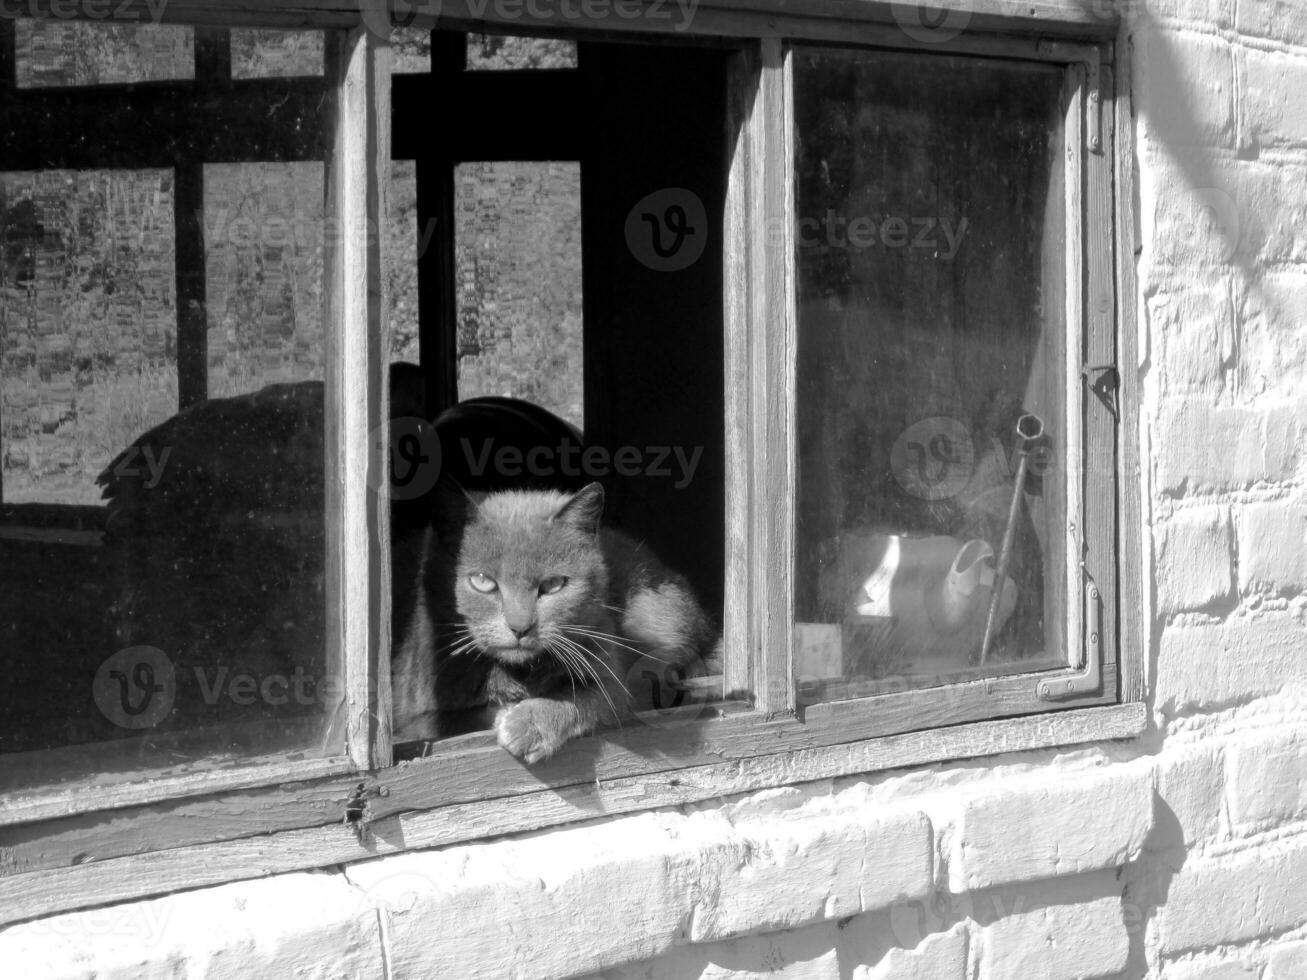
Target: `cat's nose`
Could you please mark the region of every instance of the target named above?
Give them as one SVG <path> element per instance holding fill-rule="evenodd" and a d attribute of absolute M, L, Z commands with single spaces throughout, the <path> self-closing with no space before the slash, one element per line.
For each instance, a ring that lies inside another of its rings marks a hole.
<path fill-rule="evenodd" d="M 533 622 L 520 627 L 509 623 L 509 628 L 516 639 L 520 640 L 526 636 L 534 632 L 536 624 Z"/>

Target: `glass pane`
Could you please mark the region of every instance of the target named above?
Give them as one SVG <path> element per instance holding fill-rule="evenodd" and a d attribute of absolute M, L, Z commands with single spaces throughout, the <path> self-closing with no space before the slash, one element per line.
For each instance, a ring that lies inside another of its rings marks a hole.
<path fill-rule="evenodd" d="M 206 292 L 208 320 L 208 386 L 210 397 L 221 397 L 255 390 L 267 383 L 322 379 L 323 329 L 322 320 L 324 169 L 320 162 L 205 165 L 204 171 Z"/>
<path fill-rule="evenodd" d="M 468 34 L 467 39 L 467 70 L 480 70 L 566 69 L 577 67 L 577 47 L 575 41 L 548 38 L 476 34 Z"/>
<path fill-rule="evenodd" d="M 231 31 L 231 71 L 234 79 L 303 76 L 322 76 L 324 69 L 324 36 L 322 31 L 291 31 L 264 29 L 236 29 Z"/>
<path fill-rule="evenodd" d="M 390 39 L 392 54 L 392 72 L 397 74 L 412 73 L 425 73 L 431 71 L 431 31 L 423 29 L 397 26 L 392 28 Z"/>
<path fill-rule="evenodd" d="M 420 250 L 433 246 L 434 223 L 420 234 L 418 224 L 416 166 L 414 161 L 392 161 L 388 201 L 388 217 L 383 244 L 383 269 L 388 283 L 389 311 L 391 334 L 391 360 L 420 363 L 417 259 Z"/>
<path fill-rule="evenodd" d="M 175 170 L 58 170 L 0 175 L 0 641 L 10 676 L 0 688 L 0 793 L 91 778 L 99 785 L 259 760 L 341 753 L 341 667 L 328 661 L 325 641 L 323 419 L 322 353 L 323 161 L 205 165 L 198 159 Z M 268 114 L 251 93 L 240 93 L 249 123 L 223 130 L 223 158 L 257 160 L 270 141 Z M 138 111 L 130 92 L 115 106 L 98 93 L 94 106 L 69 100 L 68 114 Z M 300 133 L 321 128 L 320 120 L 304 114 L 289 121 Z"/>
<path fill-rule="evenodd" d="M 799 284 L 796 654 L 804 699 L 823 700 L 944 684 L 981 675 L 1043 669 L 1067 662 L 1060 626 L 1064 612 L 1065 444 L 1064 393 L 1064 74 L 1055 67 L 993 60 L 799 48 L 795 51 Z"/>
<path fill-rule="evenodd" d="M 54 19 L 18 19 L 15 23 L 15 76 L 19 88 L 118 84 L 161 80 L 192 79 L 194 75 L 194 31 L 188 27 L 148 24 L 106 24 Z"/>
<path fill-rule="evenodd" d="M 117 171 L 0 173 L 0 239 L 3 243 L 3 263 L 0 267 L 0 494 L 4 504 L 97 505 L 101 500 L 95 477 L 134 436 L 169 417 L 177 409 L 176 342 L 173 228 L 173 177 L 171 171 Z"/>
<path fill-rule="evenodd" d="M 583 423 L 583 391 L 580 166 L 574 162 L 516 162 L 466 163 L 456 167 L 455 184 L 458 363 L 459 399 L 490 395 L 508 396 L 532 401 L 580 427 Z"/>

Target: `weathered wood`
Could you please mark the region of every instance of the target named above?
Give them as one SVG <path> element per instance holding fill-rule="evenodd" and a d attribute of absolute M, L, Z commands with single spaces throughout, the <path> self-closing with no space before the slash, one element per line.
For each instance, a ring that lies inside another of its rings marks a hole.
<path fill-rule="evenodd" d="M 345 678 L 344 725 L 331 718 L 323 745 L 338 751 L 335 739 L 344 735 L 346 751 L 361 769 L 390 762 L 390 712 L 389 679 L 390 621 L 388 569 L 389 495 L 370 489 L 369 482 L 386 487 L 388 444 L 373 434 L 384 430 L 388 347 L 380 252 L 385 190 L 389 180 L 389 59 L 377 37 L 361 27 L 328 40 L 327 78 L 336 91 L 333 144 L 327 167 L 328 214 L 340 232 L 327 236 L 325 307 L 327 546 L 326 570 L 328 669 Z"/>
<path fill-rule="evenodd" d="M 796 706 L 792 656 L 794 605 L 795 418 L 796 414 L 795 374 L 797 361 L 794 225 L 793 77 L 790 50 L 777 38 L 766 38 L 761 42 L 761 73 L 755 112 L 760 115 L 761 179 L 757 192 L 764 220 L 751 231 L 760 257 L 755 265 L 750 329 L 758 339 L 752 346 L 751 402 L 753 519 L 753 547 L 750 559 L 754 592 L 752 610 L 758 630 L 753 671 L 756 706 L 766 714 L 793 712 Z"/>
<path fill-rule="evenodd" d="M 1145 695 L 1147 651 L 1147 625 L 1150 620 L 1150 593 L 1146 572 L 1152 566 L 1145 553 L 1144 476 L 1142 463 L 1139 372 L 1147 356 L 1140 343 L 1136 257 L 1139 233 L 1135 205 L 1137 191 L 1135 173 L 1134 114 L 1130 88 L 1131 68 L 1131 40 L 1124 30 L 1118 38 L 1114 70 L 1104 76 L 1112 81 L 1113 157 L 1115 164 L 1115 223 L 1117 364 L 1119 373 L 1118 474 L 1120 506 L 1117 549 L 1119 618 L 1119 657 L 1121 665 L 1121 699 L 1125 702 L 1143 701 Z"/>
<path fill-rule="evenodd" d="M 394 0 L 241 0 L 229 3 L 220 0 L 173 0 L 161 5 L 155 0 L 127 0 L 115 4 L 114 19 L 228 26 L 296 28 L 350 28 L 359 25 L 361 7 L 368 24 L 384 24 L 387 9 L 395 9 Z M 611 17 L 564 18 L 556 8 L 545 6 L 548 16 L 538 19 L 546 30 L 584 32 L 624 30 L 757 36 L 771 34 L 790 34 L 783 21 L 793 20 L 793 5 L 781 0 L 713 0 L 700 6 L 684 26 L 666 11 L 666 5 L 645 4 L 651 15 L 631 19 Z M 1050 34 L 1087 34 L 1110 37 L 1122 19 L 1078 0 L 1030 0 L 1016 5 L 1007 0 L 971 0 L 964 9 L 966 30 L 996 31 L 1035 27 Z M 927 0 L 909 5 L 893 0 L 806 0 L 802 19 L 857 19 L 895 25 L 912 16 L 911 24 L 936 23 L 959 7 L 949 0 Z M 472 5 L 466 0 L 450 0 L 430 6 L 440 13 L 433 18 L 419 3 L 404 6 L 405 20 L 416 13 L 412 25 L 419 28 L 451 24 L 475 30 L 502 28 L 518 34 L 531 29 L 531 9 L 498 11 L 492 6 Z M 31 0 L 23 6 L 38 16 L 50 16 L 52 0 Z M 69 17 L 60 3 L 60 16 Z"/>
<path fill-rule="evenodd" d="M 1065 329 L 1064 356 L 1066 469 L 1065 484 L 1067 525 L 1063 530 L 1065 563 L 1066 606 L 1063 618 L 1069 664 L 1077 667 L 1085 650 L 1083 590 L 1086 586 L 1081 564 L 1085 546 L 1085 472 L 1083 451 L 1086 410 L 1085 388 L 1080 373 L 1085 361 L 1085 306 L 1087 299 L 1084 271 L 1085 223 L 1084 178 L 1085 124 L 1084 101 L 1085 71 L 1082 64 L 1068 70 L 1065 91 L 1066 109 L 1063 128 L 1065 208 Z"/>
<path fill-rule="evenodd" d="M 546 789 L 559 791 L 596 782 L 653 777 L 676 779 L 681 770 L 728 761 L 737 762 L 837 745 L 856 755 L 859 743 L 916 731 L 928 739 L 932 730 L 999 717 L 1048 714 L 1052 706 L 1034 695 L 1037 681 L 1067 673 L 1060 671 L 981 680 L 940 689 L 919 690 L 809 706 L 803 723 L 784 715 L 765 720 L 742 705 L 729 703 L 680 710 L 683 722 L 650 727 L 637 723 L 574 742 L 556 758 L 528 768 L 497 746 L 491 734 L 480 733 L 435 743 L 426 757 L 362 776 L 345 773 L 305 782 L 304 771 L 283 770 L 283 778 L 297 779 L 295 787 L 234 788 L 211 800 L 180 801 L 176 806 L 89 815 L 53 828 L 51 838 L 19 828 L 0 835 L 0 875 L 38 867 L 60 867 L 90 856 L 97 860 L 211 840 L 293 828 L 340 818 L 331 804 L 343 802 L 360 780 L 371 787 L 370 811 L 377 818 L 481 801 L 489 806 Z M 1076 703 L 1109 704 L 1115 699 L 1116 668 L 1105 668 L 1105 694 Z M 14 811 L 12 818 L 51 816 L 50 808 Z M 148 826 L 147 835 L 103 831 L 118 827 Z M 209 783 L 210 793 L 225 789 L 216 778 Z M 69 805 L 53 813 L 68 816 L 76 811 Z M 249 823 L 250 813 L 262 813 L 259 823 Z M 203 785 L 192 781 L 177 790 Z M 167 800 L 163 791 L 153 800 Z"/>
<path fill-rule="evenodd" d="M 325 779 L 353 772 L 353 765 L 344 757 L 289 761 L 279 756 L 267 761 L 249 759 L 240 767 L 201 767 L 182 775 L 166 775 L 151 781 L 140 781 L 118 785 L 90 785 L 81 783 L 25 794 L 13 794 L 0 799 L 0 828 L 75 815 L 144 806 L 219 793 L 235 793 L 297 781 Z M 6 840 L 0 830 L 0 843 Z"/>
<path fill-rule="evenodd" d="M 724 592 L 724 686 L 727 697 L 749 696 L 753 689 L 753 651 L 759 649 L 755 626 L 753 534 L 757 492 L 753 471 L 754 398 L 750 381 L 755 330 L 751 321 L 763 270 L 761 250 L 754 234 L 764 217 L 760 189 L 763 179 L 763 122 L 758 93 L 762 54 L 754 43 L 734 55 L 728 68 L 727 129 L 729 166 L 723 224 L 725 469 L 727 474 L 725 521 L 726 558 Z"/>
<path fill-rule="evenodd" d="M 691 804 L 772 787 L 1002 753 L 1131 738 L 1143 731 L 1147 712 L 1141 704 L 1052 713 L 1035 719 L 1016 719 L 961 725 L 932 732 L 899 735 L 845 746 L 805 748 L 788 753 L 677 770 L 655 780 L 645 776 L 589 781 L 562 791 L 543 790 L 491 805 L 476 803 L 377 819 L 369 827 L 369 837 L 361 844 L 349 829 L 338 824 L 140 855 L 0 878 L 0 924 L 31 919 L 64 911 L 226 882 L 367 859 L 408 849 L 439 846 L 653 808 Z"/>
<path fill-rule="evenodd" d="M 1117 365 L 1115 279 L 1112 188 L 1113 170 L 1113 125 L 1110 70 L 1091 60 L 1087 73 L 1085 154 L 1086 188 L 1084 237 L 1087 262 L 1084 362 L 1078 380 L 1086 399 L 1086 434 L 1084 450 L 1085 536 L 1085 567 L 1094 578 L 1101 596 L 1101 618 L 1100 655 L 1105 665 L 1117 663 L 1117 570 L 1119 559 L 1116 522 L 1118 477 L 1117 460 L 1118 395 L 1115 386 L 1106 392 L 1094 389 L 1100 378 L 1116 373 L 1094 369 L 1100 365 Z M 1116 686 L 1108 687 L 1105 679 L 1103 692 L 1117 694 Z"/>

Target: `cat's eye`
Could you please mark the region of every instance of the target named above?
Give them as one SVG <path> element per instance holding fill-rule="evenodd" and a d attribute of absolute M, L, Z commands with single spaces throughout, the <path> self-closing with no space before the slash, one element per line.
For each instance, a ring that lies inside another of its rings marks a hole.
<path fill-rule="evenodd" d="M 483 593 L 490 593 L 496 591 L 498 587 L 496 580 L 490 577 L 480 573 L 475 573 L 468 577 L 469 584 L 477 591 Z"/>
<path fill-rule="evenodd" d="M 568 578 L 564 576 L 552 576 L 541 581 L 539 585 L 538 591 L 540 595 L 550 595 L 558 592 L 568 583 Z"/>

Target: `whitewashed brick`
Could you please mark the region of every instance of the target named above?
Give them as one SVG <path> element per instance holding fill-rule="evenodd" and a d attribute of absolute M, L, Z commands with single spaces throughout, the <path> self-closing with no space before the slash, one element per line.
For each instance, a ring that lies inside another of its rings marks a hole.
<path fill-rule="evenodd" d="M 1243 835 L 1266 827 L 1299 819 L 1307 812 L 1307 733 L 1292 729 L 1234 739 L 1226 746 L 1226 799 L 1232 828 Z"/>
<path fill-rule="evenodd" d="M 1235 593 L 1232 536 L 1228 510 L 1224 507 L 1201 507 L 1178 511 L 1171 520 L 1161 525 L 1157 534 L 1157 579 L 1158 611 L 1164 615 L 1226 605 Z"/>
<path fill-rule="evenodd" d="M 1162 975 L 1162 980 L 1258 980 L 1260 970 L 1256 964 L 1248 959 L 1206 959 L 1187 960 L 1169 964 L 1165 968 Z"/>
<path fill-rule="evenodd" d="M 1307 646 L 1303 622 L 1297 614 L 1279 613 L 1234 615 L 1222 623 L 1189 627 L 1167 626 L 1161 636 L 1155 687 L 1157 709 L 1163 714 L 1172 716 L 1197 709 L 1216 709 L 1280 691 L 1289 682 L 1307 678 Z"/>
<path fill-rule="evenodd" d="M 1210 27 L 1228 28 L 1234 25 L 1234 0 L 1118 0 L 1120 8 L 1124 11 L 1133 10 L 1145 11 L 1157 18 L 1165 18 Z"/>
<path fill-rule="evenodd" d="M 1214 405 L 1197 398 L 1168 399 L 1160 408 L 1153 443 L 1157 457 L 1157 488 L 1171 494 L 1204 493 L 1282 482 L 1292 478 L 1300 456 L 1301 425 L 1298 406 L 1281 404 L 1262 408 L 1243 406 Z"/>
<path fill-rule="evenodd" d="M 1220 392 L 1225 388 L 1229 361 L 1234 357 L 1235 339 L 1234 305 L 1227 276 L 1223 275 L 1191 286 L 1161 293 L 1150 298 L 1146 307 L 1150 332 L 1161 352 L 1160 387 L 1164 395 Z"/>
<path fill-rule="evenodd" d="M 1256 2 L 1242 2 L 1238 4 L 1235 25 L 1240 34 L 1301 45 L 1307 45 L 1307 18 L 1304 18 L 1300 0 L 1256 0 Z"/>
<path fill-rule="evenodd" d="M 1240 283 L 1237 300 L 1239 333 L 1237 356 L 1232 358 L 1233 382 L 1240 391 L 1257 396 L 1292 400 L 1307 388 L 1307 331 L 1301 330 L 1301 324 L 1307 321 L 1307 270 L 1292 265 L 1287 269 L 1263 272 L 1258 278 Z"/>
<path fill-rule="evenodd" d="M 1032 893 L 1033 901 L 985 927 L 980 942 L 979 980 L 1078 980 L 1082 978 L 1117 977 L 1126 967 L 1131 942 L 1123 919 L 1121 887 L 1112 873 L 1087 876 L 1073 881 L 1049 883 Z"/>
<path fill-rule="evenodd" d="M 926 894 L 932 883 L 934 834 L 924 813 L 875 811 L 865 806 L 864 794 L 852 793 L 842 805 L 838 796 L 823 809 L 798 809 L 733 822 L 708 810 L 682 818 L 650 814 L 597 826 L 560 830 L 535 838 L 397 856 L 347 868 L 348 877 L 370 893 L 385 894 L 390 878 L 404 882 L 406 902 L 388 906 L 391 963 L 406 974 L 512 977 L 582 973 L 655 956 L 683 943 L 718 940 L 741 934 L 792 929 L 886 905 L 903 895 Z M 428 940 L 433 933 L 446 938 L 437 945 Z"/>
<path fill-rule="evenodd" d="M 61 915 L 0 930 L 0 975 L 49 979 L 94 977 L 100 980 L 169 980 L 176 977 L 312 977 L 327 980 L 382 976 L 384 972 L 375 911 L 340 874 L 314 873 L 284 875 L 188 892 L 151 900 Z"/>
<path fill-rule="evenodd" d="M 1245 49 L 1239 60 L 1244 75 L 1240 89 L 1241 145 L 1260 147 L 1301 147 L 1307 144 L 1307 102 L 1301 96 L 1307 89 L 1307 53 L 1295 55 L 1280 52 Z"/>
<path fill-rule="evenodd" d="M 744 846 L 714 849 L 704 864 L 702 891 L 713 900 L 699 904 L 691 924 L 690 939 L 695 942 L 754 931 L 790 928 L 825 919 L 839 918 L 888 905 L 906 895 L 925 895 L 933 884 L 934 831 L 927 816 L 917 811 L 884 814 L 869 810 L 818 815 L 735 823 L 735 830 Z"/>
<path fill-rule="evenodd" d="M 1237 511 L 1236 522 L 1239 553 L 1239 587 L 1241 592 L 1262 591 L 1285 594 L 1297 594 L 1307 589 L 1307 508 L 1302 499 L 1296 497 L 1283 500 L 1246 504 Z"/>
<path fill-rule="evenodd" d="M 654 959 L 624 964 L 578 980 L 724 980 L 841 980 L 848 973 L 841 970 L 838 943 L 840 931 L 833 923 L 803 929 L 676 948 Z"/>
<path fill-rule="evenodd" d="M 1198 745 L 1175 750 L 1168 747 L 1158 759 L 1157 792 L 1160 807 L 1171 813 L 1178 826 L 1179 839 L 1168 838 L 1165 818 L 1159 815 L 1160 832 L 1165 836 L 1155 843 L 1161 847 L 1188 845 L 1213 838 L 1219 830 L 1221 805 L 1224 791 L 1224 765 L 1220 748 L 1212 745 Z"/>
<path fill-rule="evenodd" d="M 968 960 L 968 932 L 965 924 L 959 923 L 946 931 L 929 935 L 913 948 L 891 947 L 876 964 L 859 964 L 852 972 L 853 980 L 966 980 Z"/>
<path fill-rule="evenodd" d="M 1153 772 L 1149 763 L 1141 761 L 1057 775 L 1038 774 L 998 782 L 981 795 L 959 798 L 953 823 L 946 835 L 949 889 L 956 894 L 1007 883 L 1032 881 L 1121 866 L 1138 855 L 1153 824 Z"/>
<path fill-rule="evenodd" d="M 1307 941 L 1290 941 L 1275 945 L 1270 952 L 1268 966 L 1263 980 L 1301 980 L 1307 976 Z"/>
<path fill-rule="evenodd" d="M 1187 289 L 1212 274 L 1211 267 L 1239 270 L 1239 277 L 1247 276 L 1247 269 L 1282 263 L 1307 261 L 1307 196 L 1300 192 L 1307 179 L 1307 166 L 1291 158 L 1274 162 L 1175 154 L 1170 146 L 1146 135 L 1139 149 L 1142 159 L 1140 179 L 1143 208 L 1144 283 L 1168 289 Z M 1171 280 L 1154 280 L 1153 262 L 1180 269 Z"/>
<path fill-rule="evenodd" d="M 1135 36 L 1140 54 L 1137 65 L 1139 74 L 1136 98 L 1146 125 L 1155 138 L 1176 150 L 1193 149 L 1204 146 L 1233 146 L 1235 141 L 1233 50 L 1227 41 L 1208 35 L 1159 28 L 1155 23 L 1148 23 Z"/>
<path fill-rule="evenodd" d="M 534 838 L 404 854 L 348 867 L 345 874 L 369 895 L 376 895 L 387 921 L 388 959 L 396 977 L 518 978 L 571 975 L 661 953 L 686 935 L 692 885 L 686 873 L 707 841 L 674 838 L 652 814 L 594 827 L 570 828 Z"/>
<path fill-rule="evenodd" d="M 1191 855 L 1171 881 L 1164 904 L 1156 912 L 1159 950 L 1166 956 L 1245 941 L 1293 928 L 1307 921 L 1307 889 L 1302 886 L 1307 877 L 1307 836 L 1301 835 L 1286 840 L 1268 843 L 1233 854 L 1206 858 Z"/>

